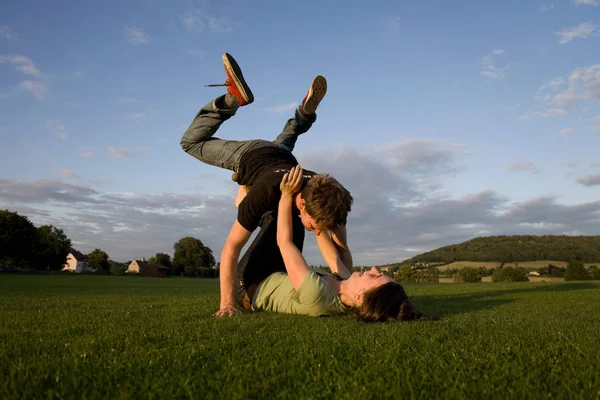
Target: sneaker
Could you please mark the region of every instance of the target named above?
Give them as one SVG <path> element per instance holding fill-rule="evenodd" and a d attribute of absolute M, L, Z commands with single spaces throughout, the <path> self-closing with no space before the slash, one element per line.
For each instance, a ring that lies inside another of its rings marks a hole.
<path fill-rule="evenodd" d="M 224 84 L 210 84 L 205 86 L 209 87 L 226 86 L 229 93 L 236 98 L 240 106 L 248 105 L 254 101 L 253 95 L 249 87 L 246 83 L 240 68 L 234 58 L 229 53 L 224 53 L 222 58 L 227 76 L 227 79 Z"/>
<path fill-rule="evenodd" d="M 303 115 L 310 115 L 314 114 L 319 104 L 325 95 L 327 91 L 327 83 L 326 79 L 322 76 L 318 75 L 318 76 L 314 78 L 307 94 L 303 100 L 301 107 L 301 111 Z"/>

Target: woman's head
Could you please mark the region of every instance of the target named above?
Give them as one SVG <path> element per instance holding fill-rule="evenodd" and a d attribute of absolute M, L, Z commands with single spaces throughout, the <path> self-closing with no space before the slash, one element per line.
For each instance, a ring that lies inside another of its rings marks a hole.
<path fill-rule="evenodd" d="M 353 307 L 361 305 L 364 297 L 365 293 L 378 287 L 393 281 L 392 278 L 379 272 L 377 268 L 373 267 L 369 270 L 364 272 L 354 272 L 348 279 L 343 282 L 342 299 L 346 305 Z"/>
<path fill-rule="evenodd" d="M 383 275 L 374 267 L 366 273 L 353 273 L 351 277 L 345 282 L 345 287 L 343 293 L 346 297 L 345 305 L 350 306 L 351 312 L 361 320 L 369 322 L 404 321 L 423 319 L 438 319 L 436 318 L 429 318 L 418 311 L 411 302 L 402 285 L 393 281 L 390 277 Z"/>

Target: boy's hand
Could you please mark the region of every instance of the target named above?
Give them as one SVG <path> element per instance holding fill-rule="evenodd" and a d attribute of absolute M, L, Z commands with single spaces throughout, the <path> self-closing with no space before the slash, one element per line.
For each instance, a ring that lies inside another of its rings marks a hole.
<path fill-rule="evenodd" d="M 280 184 L 280 188 L 282 195 L 282 197 L 287 196 L 291 197 L 300 190 L 302 184 L 303 176 L 303 170 L 299 165 L 294 167 L 287 173 L 285 173 Z"/>
<path fill-rule="evenodd" d="M 240 315 L 243 313 L 233 305 L 228 305 L 221 307 L 213 316 L 220 317 L 233 316 Z"/>

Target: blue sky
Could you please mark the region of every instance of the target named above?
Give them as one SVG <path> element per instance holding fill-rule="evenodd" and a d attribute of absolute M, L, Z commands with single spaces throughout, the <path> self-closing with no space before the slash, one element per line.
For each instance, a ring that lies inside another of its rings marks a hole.
<path fill-rule="evenodd" d="M 28 216 L 36 224 L 51 223 L 65 230 L 77 249 L 86 253 L 99 246 L 118 262 L 171 251 L 174 241 L 188 234 L 200 238 L 219 257 L 222 244 L 235 217 L 233 198 L 236 188 L 227 172 L 201 163 L 180 150 L 179 140 L 199 108 L 223 91 L 203 85 L 224 82 L 221 54 L 229 51 L 240 64 L 257 100 L 221 127 L 219 135 L 230 139 L 275 138 L 317 73 L 328 78 L 329 91 L 319 110 L 318 121 L 299 141 L 295 154 L 305 168 L 334 175 L 351 190 L 356 202 L 349 220 L 350 244 L 357 264 L 381 264 L 400 260 L 420 252 L 487 234 L 600 234 L 600 15 L 600 0 L 482 2 L 478 1 L 363 2 L 213 1 L 168 1 L 88 2 L 4 1 L 0 8 L 0 206 Z M 322 264 L 311 237 L 307 237 L 306 255 L 311 263 Z"/>

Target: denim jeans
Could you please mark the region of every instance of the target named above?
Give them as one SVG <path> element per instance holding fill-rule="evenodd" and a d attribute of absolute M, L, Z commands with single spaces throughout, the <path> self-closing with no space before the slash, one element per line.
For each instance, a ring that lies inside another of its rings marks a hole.
<path fill-rule="evenodd" d="M 241 158 L 247 151 L 266 146 L 277 146 L 292 152 L 294 148 L 299 135 L 308 131 L 316 119 L 316 114 L 309 116 L 303 116 L 300 112 L 300 108 L 296 109 L 294 118 L 289 119 L 285 125 L 283 130 L 274 141 L 269 141 L 260 139 L 240 141 L 221 139 L 213 136 L 223 123 L 236 114 L 238 108 L 224 108 L 224 95 L 215 99 L 206 105 L 200 110 L 183 136 L 180 143 L 184 151 L 201 161 L 205 163 L 237 172 Z"/>

